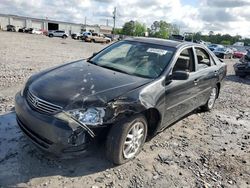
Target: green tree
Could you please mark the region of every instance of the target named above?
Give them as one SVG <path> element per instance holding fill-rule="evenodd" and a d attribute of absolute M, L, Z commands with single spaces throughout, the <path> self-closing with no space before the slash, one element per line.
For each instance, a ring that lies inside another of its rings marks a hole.
<path fill-rule="evenodd" d="M 156 21 L 151 25 L 150 36 L 159 38 L 163 38 L 165 39 L 169 38 L 170 35 L 173 28 L 171 24 L 161 20 L 162 21 Z"/>
<path fill-rule="evenodd" d="M 136 21 L 135 23 L 135 27 L 134 36 L 144 36 L 146 31 L 147 31 L 145 24 L 142 24 Z"/>
<path fill-rule="evenodd" d="M 125 23 L 123 27 L 122 28 L 122 32 L 124 35 L 133 36 L 134 36 L 135 26 L 135 22 L 131 20 L 131 21 Z"/>
<path fill-rule="evenodd" d="M 194 42 L 196 39 L 197 41 L 202 40 L 202 33 L 200 32 L 196 32 L 198 33 L 194 33 L 193 38 Z"/>
<path fill-rule="evenodd" d="M 122 34 L 122 28 L 115 28 L 114 33 L 115 34 Z"/>
<path fill-rule="evenodd" d="M 226 45 L 231 45 L 231 42 L 227 40 L 223 40 L 222 42 L 221 40 L 221 44 Z"/>
<path fill-rule="evenodd" d="M 146 31 L 147 31 L 145 24 L 141 24 L 140 22 L 131 20 L 131 21 L 125 23 L 122 29 L 122 33 L 125 35 L 134 36 L 144 36 Z"/>

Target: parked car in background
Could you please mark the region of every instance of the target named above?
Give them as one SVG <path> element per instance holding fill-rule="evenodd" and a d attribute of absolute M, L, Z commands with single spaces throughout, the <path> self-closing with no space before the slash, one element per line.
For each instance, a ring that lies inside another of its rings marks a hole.
<path fill-rule="evenodd" d="M 233 57 L 236 58 L 242 58 L 245 54 L 246 56 L 247 52 L 245 48 L 243 47 L 238 47 L 236 48 L 237 50 L 233 53 Z"/>
<path fill-rule="evenodd" d="M 21 33 L 25 32 L 26 27 L 21 27 L 23 28 L 19 28 L 18 32 L 22 32 Z"/>
<path fill-rule="evenodd" d="M 52 30 L 54 31 L 49 31 L 48 34 L 49 37 L 60 37 L 65 39 L 69 36 L 68 35 L 65 31 L 61 30 Z"/>
<path fill-rule="evenodd" d="M 223 47 L 225 48 L 215 48 L 213 51 L 214 54 L 218 57 L 224 59 L 228 59 L 226 58 L 232 59 L 233 57 L 233 51 L 231 49 L 227 48 Z"/>
<path fill-rule="evenodd" d="M 111 39 L 107 37 L 106 38 L 103 34 L 95 33 L 91 33 L 91 35 L 86 35 L 84 40 L 86 41 L 84 42 L 88 42 L 103 43 L 110 43 L 111 41 Z"/>
<path fill-rule="evenodd" d="M 104 36 L 111 39 L 111 41 L 118 41 L 119 37 L 119 35 L 111 34 L 104 34 Z"/>
<path fill-rule="evenodd" d="M 81 39 L 82 33 L 72 33 L 71 36 L 71 38 L 77 40 Z"/>
<path fill-rule="evenodd" d="M 48 30 L 42 29 L 41 30 L 43 35 L 49 36 L 48 35 Z"/>
<path fill-rule="evenodd" d="M 215 44 L 212 44 L 208 45 L 208 48 L 212 51 L 213 51 L 217 48 L 224 48 L 224 46 L 223 45 Z"/>
<path fill-rule="evenodd" d="M 240 63 L 235 64 L 234 67 L 236 75 L 243 78 L 247 76 L 248 75 L 250 75 L 250 50 L 248 50 L 246 54 L 247 55 L 245 55 L 240 59 Z"/>
<path fill-rule="evenodd" d="M 92 34 L 92 32 L 83 32 L 80 38 L 81 40 L 85 41 L 85 39 L 87 36 L 91 36 Z"/>
<path fill-rule="evenodd" d="M 30 77 L 21 92 L 18 92 L 15 98 L 15 107 L 17 122 L 23 132 L 39 147 L 47 152 L 51 152 L 59 156 L 67 156 L 85 153 L 92 148 L 94 143 L 98 139 L 106 143 L 106 153 L 109 160 L 116 164 L 123 164 L 135 158 L 140 152 L 147 138 L 151 138 L 200 106 L 204 111 L 211 111 L 222 87 L 222 82 L 226 75 L 226 64 L 221 61 L 203 45 L 193 43 L 181 42 L 150 38 L 130 38 L 113 44 L 86 60 L 80 60 L 43 71 Z"/>
<path fill-rule="evenodd" d="M 11 25 L 7 25 L 6 28 L 7 26 L 7 31 L 14 32 L 16 32 L 16 30 L 15 26 Z"/>
<path fill-rule="evenodd" d="M 32 28 L 25 28 L 24 32 L 27 33 L 32 34 L 32 33 L 34 29 Z"/>
<path fill-rule="evenodd" d="M 34 29 L 30 32 L 33 34 L 35 34 L 42 35 L 43 33 L 43 31 L 42 30 Z"/>

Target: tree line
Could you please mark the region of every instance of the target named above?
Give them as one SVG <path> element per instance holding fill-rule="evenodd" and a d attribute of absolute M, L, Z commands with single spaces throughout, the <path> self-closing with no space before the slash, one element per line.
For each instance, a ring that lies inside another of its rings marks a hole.
<path fill-rule="evenodd" d="M 139 23 L 141 22 L 131 20 L 131 21 L 125 23 L 121 29 L 115 29 L 115 34 L 119 34 L 131 36 L 145 36 L 145 33 L 147 33 L 149 37 L 153 37 L 167 39 L 173 34 L 178 34 L 179 32 L 179 30 L 177 26 L 173 24 L 169 23 L 168 23 L 165 21 L 154 21 L 150 28 L 147 28 L 145 24 Z"/>
<path fill-rule="evenodd" d="M 153 37 L 167 39 L 168 39 L 173 35 L 177 35 L 181 32 L 177 25 L 173 24 L 167 22 L 162 20 L 158 21 L 154 21 L 148 29 L 145 24 L 141 23 L 140 22 L 131 20 L 131 21 L 125 23 L 122 28 L 118 29 L 115 29 L 114 33 L 116 34 L 120 34 L 130 36 L 145 36 L 146 32 L 148 37 Z M 228 34 L 222 34 L 218 33 L 216 34 L 212 31 L 211 31 L 207 34 L 202 34 L 202 32 L 197 32 L 192 34 L 191 38 L 193 38 L 193 41 L 204 41 L 214 43 L 216 44 L 231 45 L 237 42 L 244 42 L 245 45 L 250 45 L 250 38 L 244 38 L 240 35 L 232 36 Z"/>
<path fill-rule="evenodd" d="M 232 36 L 228 34 L 222 34 L 218 33 L 216 34 L 212 31 L 211 31 L 206 35 L 205 35 L 200 32 L 194 33 L 193 38 L 193 39 L 198 41 L 200 40 L 209 42 L 217 44 L 230 45 L 232 45 L 237 42 L 244 42 L 245 45 L 248 46 L 250 45 L 250 39 L 248 38 L 244 38 L 241 36 L 240 35 Z"/>

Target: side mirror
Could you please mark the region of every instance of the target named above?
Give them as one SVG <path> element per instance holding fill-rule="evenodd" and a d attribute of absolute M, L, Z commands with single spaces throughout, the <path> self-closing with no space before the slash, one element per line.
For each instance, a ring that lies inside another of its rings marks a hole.
<path fill-rule="evenodd" d="M 189 72 L 183 71 L 176 71 L 172 73 L 171 79 L 174 80 L 187 80 L 189 77 Z"/>

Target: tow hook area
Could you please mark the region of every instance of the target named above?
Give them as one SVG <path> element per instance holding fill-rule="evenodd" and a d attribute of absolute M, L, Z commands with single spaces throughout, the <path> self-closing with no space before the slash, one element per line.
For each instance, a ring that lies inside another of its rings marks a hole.
<path fill-rule="evenodd" d="M 69 136 L 68 141 L 68 143 L 74 146 L 79 146 L 77 145 L 85 144 L 86 142 L 86 131 L 84 131 L 80 126 L 77 130 L 71 132 L 73 133 Z"/>
<path fill-rule="evenodd" d="M 56 117 L 68 122 L 68 126 L 72 129 L 72 133 L 68 138 L 68 143 L 72 145 L 73 146 L 78 146 L 86 143 L 86 133 L 88 133 L 93 139 L 95 136 L 95 135 L 93 131 L 86 125 L 82 123 L 73 117 L 68 113 L 64 111 L 63 112 L 56 115 Z"/>

